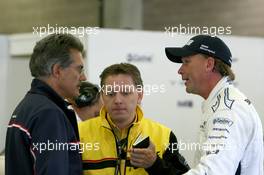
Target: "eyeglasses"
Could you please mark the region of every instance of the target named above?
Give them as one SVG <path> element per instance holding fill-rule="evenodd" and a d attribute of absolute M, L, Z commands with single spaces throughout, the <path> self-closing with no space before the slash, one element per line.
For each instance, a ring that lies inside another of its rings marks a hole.
<path fill-rule="evenodd" d="M 79 65 L 78 66 L 74 66 L 72 67 L 80 73 L 78 74 L 83 74 L 84 72 L 84 66 L 83 65 Z"/>

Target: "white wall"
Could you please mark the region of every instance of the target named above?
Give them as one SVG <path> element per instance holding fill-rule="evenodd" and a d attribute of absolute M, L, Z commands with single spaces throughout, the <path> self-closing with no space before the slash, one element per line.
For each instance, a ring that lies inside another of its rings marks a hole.
<path fill-rule="evenodd" d="M 160 122 L 173 129 L 178 139 L 186 143 L 195 142 L 198 135 L 199 123 L 201 114 L 200 105 L 202 99 L 198 96 L 190 95 L 185 93 L 185 89 L 177 72 L 180 65 L 169 62 L 166 57 L 163 49 L 167 46 L 183 46 L 191 36 L 182 36 L 169 37 L 165 33 L 161 32 L 126 31 L 118 30 L 101 30 L 97 35 L 90 35 L 87 39 L 81 38 L 85 45 L 88 57 L 86 61 L 87 75 L 90 81 L 95 83 L 99 83 L 99 75 L 103 69 L 111 64 L 123 62 L 129 62 L 138 66 L 142 74 L 143 80 L 145 85 L 149 84 L 164 85 L 166 93 L 151 93 L 151 95 L 145 95 L 142 105 L 146 116 Z M 9 39 L 9 48 L 7 44 L 1 45 L 2 38 L 0 37 L 0 50 L 10 49 L 9 50 L 11 57 L 4 57 L 0 57 L 1 62 L 5 58 L 3 64 L 0 62 L 0 72 L 1 83 L 0 99 L 1 115 L 0 126 L 1 132 L 0 139 L 4 142 L 0 142 L 0 149 L 4 143 L 7 120 L 17 104 L 29 89 L 30 85 L 31 77 L 28 66 L 29 58 L 36 41 L 41 39 L 28 33 L 28 35 L 12 35 Z M 264 39 L 260 38 L 234 37 L 222 37 L 230 47 L 236 61 L 233 63 L 233 69 L 237 76 L 237 84 L 242 91 L 246 94 L 253 103 L 261 116 L 262 123 L 264 121 L 264 109 L 261 104 L 264 104 L 264 92 L 261 85 L 264 80 L 264 58 Z M 181 151 L 191 165 L 193 165 L 193 159 L 194 151 Z M 4 53 L 8 56 L 7 52 L 1 51 L 0 55 Z"/>
<path fill-rule="evenodd" d="M 7 125 L 9 117 L 6 112 L 6 106 L 7 108 L 6 100 L 8 96 L 8 94 L 6 94 L 7 86 L 7 63 L 9 58 L 8 53 L 8 38 L 4 36 L 0 36 L 0 80 L 1 84 L 0 97 L 0 140 L 1 138 L 0 147 L 0 153 L 3 151 L 5 142 L 1 140 L 5 140 L 6 128 L 5 126 Z"/>

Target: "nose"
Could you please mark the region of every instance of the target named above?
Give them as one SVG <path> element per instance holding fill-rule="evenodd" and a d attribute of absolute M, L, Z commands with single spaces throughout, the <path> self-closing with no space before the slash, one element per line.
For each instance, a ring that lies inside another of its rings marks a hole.
<path fill-rule="evenodd" d="M 86 81 L 87 79 L 86 75 L 83 73 L 82 73 L 80 77 L 81 82 L 82 81 Z"/>
<path fill-rule="evenodd" d="M 178 74 L 182 75 L 183 73 L 182 64 L 178 70 Z"/>
<path fill-rule="evenodd" d="M 114 103 L 117 104 L 121 104 L 122 102 L 122 95 L 120 93 L 116 93 L 116 94 L 114 98 Z"/>

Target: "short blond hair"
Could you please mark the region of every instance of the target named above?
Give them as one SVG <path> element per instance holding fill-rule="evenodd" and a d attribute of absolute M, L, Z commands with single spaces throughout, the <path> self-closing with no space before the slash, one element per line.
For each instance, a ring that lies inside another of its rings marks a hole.
<path fill-rule="evenodd" d="M 220 59 L 212 57 L 213 58 L 214 58 L 215 62 L 214 67 L 214 71 L 219 72 L 217 73 L 221 73 L 219 74 L 224 77 L 225 76 L 229 77 L 230 80 L 235 80 L 235 75 L 233 71 L 230 66 L 225 63 L 221 60 Z M 203 57 L 207 59 L 208 58 L 212 56 L 204 55 L 206 54 L 201 54 Z"/>

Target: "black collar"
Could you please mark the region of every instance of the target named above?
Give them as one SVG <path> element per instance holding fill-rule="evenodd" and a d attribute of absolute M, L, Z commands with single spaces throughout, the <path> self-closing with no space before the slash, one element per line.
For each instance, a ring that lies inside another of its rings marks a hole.
<path fill-rule="evenodd" d="M 33 80 L 31 84 L 31 88 L 29 92 L 30 93 L 36 94 L 40 94 L 46 96 L 51 100 L 57 105 L 61 108 L 64 109 L 70 104 L 67 102 L 52 89 L 48 84 L 41 80 L 37 79 L 33 79 Z"/>
<path fill-rule="evenodd" d="M 68 108 L 69 104 L 67 101 L 66 101 L 53 90 L 48 84 L 41 80 L 37 79 L 33 79 L 31 84 L 31 88 L 29 92 L 27 93 L 35 94 L 39 94 L 47 97 L 52 101 L 60 108 L 64 111 L 65 115 L 68 119 L 72 126 L 75 132 L 77 140 L 79 140 L 79 136 L 77 122 L 76 117 L 74 111 Z"/>

